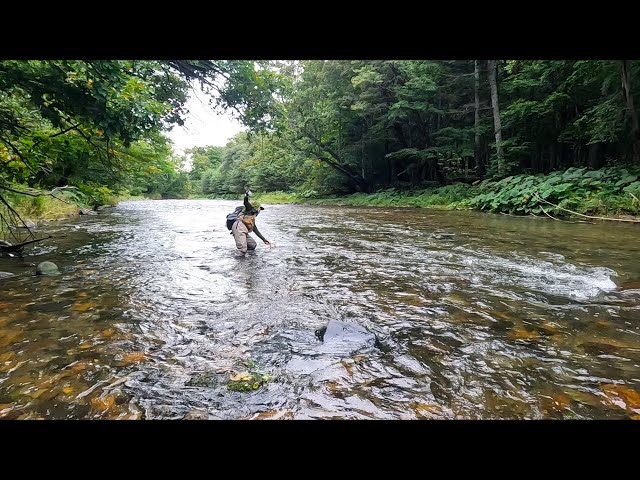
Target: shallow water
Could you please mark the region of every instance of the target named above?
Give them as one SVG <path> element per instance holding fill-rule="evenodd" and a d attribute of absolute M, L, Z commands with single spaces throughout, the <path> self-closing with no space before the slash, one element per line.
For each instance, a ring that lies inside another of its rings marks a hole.
<path fill-rule="evenodd" d="M 37 234 L 55 236 L 27 250 L 24 264 L 14 258 L 0 258 L 0 271 L 17 274 L 0 281 L 0 418 L 291 419 L 552 418 L 620 419 L 640 416 L 640 251 L 637 225 L 572 223 L 465 212 L 443 212 L 429 210 L 272 205 L 260 214 L 257 223 L 262 233 L 276 244 L 272 249 L 262 244 L 245 258 L 236 258 L 233 239 L 224 226 L 225 216 L 239 201 L 171 200 L 128 202 L 90 217 L 81 217 L 40 227 Z M 254 391 L 229 391 L 229 377 L 245 370 L 268 374 L 271 378 Z M 320 341 L 313 332 L 332 320 L 354 327 Z M 46 260 L 56 262 L 62 275 L 51 277 L 34 276 L 35 264 Z"/>

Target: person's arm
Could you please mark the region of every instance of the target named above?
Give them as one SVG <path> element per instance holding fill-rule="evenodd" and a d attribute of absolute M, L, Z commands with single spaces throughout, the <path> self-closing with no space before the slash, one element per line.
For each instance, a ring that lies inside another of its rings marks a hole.
<path fill-rule="evenodd" d="M 270 242 L 262 236 L 254 222 L 253 232 L 266 244 L 270 244 Z"/>
<path fill-rule="evenodd" d="M 244 197 L 244 201 L 245 211 L 248 212 L 253 209 L 253 207 L 250 203 L 249 200 L 249 196 L 247 192 Z"/>

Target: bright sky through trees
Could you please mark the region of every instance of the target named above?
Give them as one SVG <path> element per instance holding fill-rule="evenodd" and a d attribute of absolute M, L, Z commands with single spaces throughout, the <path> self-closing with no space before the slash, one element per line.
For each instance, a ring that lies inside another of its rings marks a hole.
<path fill-rule="evenodd" d="M 242 125 L 231 117 L 230 113 L 216 113 L 208 103 L 206 95 L 198 88 L 194 86 L 187 104 L 189 113 L 185 120 L 185 126 L 176 126 L 167 134 L 175 144 L 176 153 L 181 154 L 187 149 L 196 146 L 224 146 L 230 138 L 243 129 Z"/>

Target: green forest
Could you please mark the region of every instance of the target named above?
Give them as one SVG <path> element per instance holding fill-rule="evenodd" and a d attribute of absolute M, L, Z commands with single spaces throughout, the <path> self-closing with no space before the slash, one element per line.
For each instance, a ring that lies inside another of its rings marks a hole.
<path fill-rule="evenodd" d="M 0 219 L 3 229 L 26 218 L 61 215 L 81 207 L 95 208 L 127 198 L 238 198 L 249 184 L 262 201 L 343 203 L 361 205 L 468 208 L 519 215 L 562 217 L 578 214 L 624 218 L 637 215 L 640 208 L 640 131 L 635 97 L 640 86 L 640 61 L 620 60 L 390 60 L 230 61 L 0 60 Z M 231 111 L 246 128 L 225 146 L 194 147 L 178 156 L 166 134 L 171 128 L 184 123 L 188 93 L 196 84 L 209 95 L 212 109 Z"/>

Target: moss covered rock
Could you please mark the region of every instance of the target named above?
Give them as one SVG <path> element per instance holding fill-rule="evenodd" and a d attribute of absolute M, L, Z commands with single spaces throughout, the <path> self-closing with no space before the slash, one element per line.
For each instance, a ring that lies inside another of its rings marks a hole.
<path fill-rule="evenodd" d="M 60 273 L 59 269 L 55 263 L 49 261 L 45 261 L 37 265 L 36 270 L 36 275 L 56 275 Z"/>

